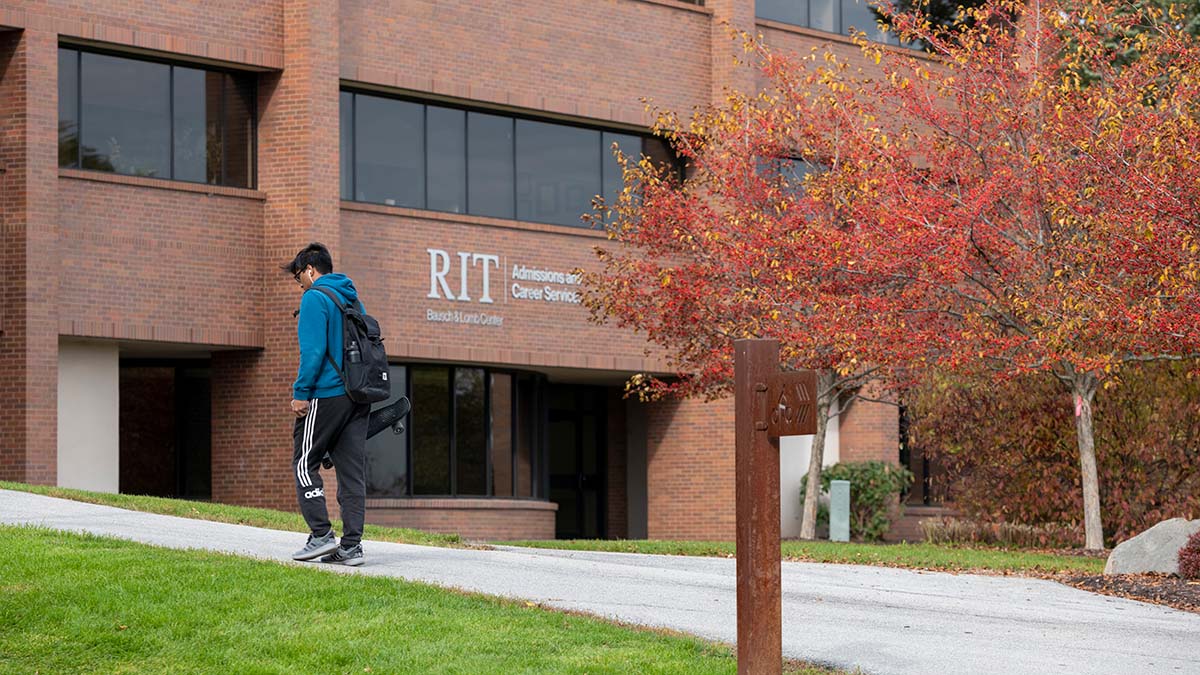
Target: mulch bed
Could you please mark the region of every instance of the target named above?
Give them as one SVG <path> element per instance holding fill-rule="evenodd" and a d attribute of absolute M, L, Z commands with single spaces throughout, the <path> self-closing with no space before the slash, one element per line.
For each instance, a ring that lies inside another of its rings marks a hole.
<path fill-rule="evenodd" d="M 1058 581 L 1088 591 L 1151 603 L 1170 606 L 1177 609 L 1200 613 L 1200 580 L 1186 580 L 1175 576 L 1158 574 L 1100 575 L 1085 575 L 1063 574 L 1052 577 Z"/>

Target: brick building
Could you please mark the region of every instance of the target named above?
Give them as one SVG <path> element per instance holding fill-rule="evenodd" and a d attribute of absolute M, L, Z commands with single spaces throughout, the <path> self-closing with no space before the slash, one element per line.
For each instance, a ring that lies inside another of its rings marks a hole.
<path fill-rule="evenodd" d="M 859 0 L 758 0 L 710 0 L 702 5 L 672 0 L 492 3 L 449 0 L 222 0 L 199 2 L 129 0 L 0 2 L 0 269 L 0 368 L 0 479 L 292 509 L 290 386 L 296 371 L 295 323 L 298 287 L 277 269 L 308 241 L 326 242 L 384 327 L 395 382 L 415 403 L 405 435 L 382 434 L 370 444 L 368 521 L 458 532 L 475 537 L 585 537 L 733 538 L 733 403 L 667 402 L 646 405 L 622 399 L 621 385 L 633 372 L 666 372 L 666 362 L 634 335 L 588 322 L 572 269 L 593 265 L 592 248 L 603 236 L 578 222 L 591 197 L 615 189 L 611 144 L 671 160 L 648 131 L 642 96 L 679 112 L 722 99 L 724 88 L 751 89 L 754 75 L 733 62 L 738 49 L 724 26 L 762 32 L 776 46 L 802 51 L 827 42 L 855 58 L 845 30 L 871 21 Z M 896 409 L 860 402 L 831 430 L 829 460 L 897 459 Z M 802 439 L 786 439 L 783 464 L 784 533 L 798 532 L 798 485 L 808 463 Z"/>

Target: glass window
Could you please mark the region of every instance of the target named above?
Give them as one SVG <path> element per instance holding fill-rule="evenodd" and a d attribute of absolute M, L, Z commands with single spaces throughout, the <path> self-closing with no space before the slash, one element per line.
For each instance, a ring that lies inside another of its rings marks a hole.
<path fill-rule="evenodd" d="M 423 209 L 425 188 L 424 157 L 424 109 L 420 104 L 372 96 L 357 95 L 355 103 L 355 190 L 356 200 Z"/>
<path fill-rule="evenodd" d="M 468 112 L 467 119 L 468 209 L 471 214 L 504 218 L 513 218 L 515 213 L 514 190 L 513 118 L 474 112 Z"/>
<path fill-rule="evenodd" d="M 413 407 L 410 417 L 412 440 L 412 493 L 418 495 L 447 495 L 451 493 L 450 476 L 450 431 L 451 426 L 449 376 L 450 369 L 442 367 L 412 367 L 409 372 L 411 379 L 411 399 Z"/>
<path fill-rule="evenodd" d="M 552 123 L 518 120 L 516 130 L 517 219 L 579 227 L 585 225 L 580 218 L 582 214 L 591 210 L 591 199 L 602 192 L 599 132 L 592 130 Z"/>
<path fill-rule="evenodd" d="M 405 431 L 399 435 L 386 430 L 367 440 L 366 447 L 366 469 L 367 497 L 402 497 L 407 495 L 409 490 L 408 473 L 407 438 L 409 421 L 405 419 Z M 390 405 L 400 398 L 406 390 L 406 369 L 402 366 L 390 366 L 389 373 L 393 395 L 387 400 L 372 406 L 376 409 Z"/>
<path fill-rule="evenodd" d="M 221 116 L 219 80 L 215 96 L 208 96 L 207 73 L 202 70 L 182 67 L 174 69 L 173 98 L 174 130 L 174 175 L 176 179 L 197 182 L 211 182 L 210 177 L 219 178 L 220 173 L 221 139 L 217 123 Z M 213 128 L 210 132 L 210 122 Z"/>
<path fill-rule="evenodd" d="M 512 376 L 507 374 L 493 373 L 490 377 L 490 425 L 489 430 L 491 442 L 492 494 L 497 497 L 513 496 L 513 416 L 512 399 L 513 395 Z"/>
<path fill-rule="evenodd" d="M 59 167 L 77 167 L 79 160 L 79 51 L 65 49 L 59 49 L 58 58 L 58 101 Z"/>
<path fill-rule="evenodd" d="M 815 29 L 830 32 L 840 32 L 839 26 L 840 18 L 840 0 L 811 0 L 808 26 Z"/>
<path fill-rule="evenodd" d="M 427 153 L 428 209 L 457 213 L 466 213 L 467 168 L 466 127 L 466 115 L 465 111 L 432 106 L 428 106 L 426 115 L 427 131 Z"/>
<path fill-rule="evenodd" d="M 860 31 L 866 33 L 868 39 L 879 41 L 886 36 L 880 32 L 877 19 L 874 12 L 866 0 L 841 0 L 842 24 L 842 33 L 849 34 L 853 31 Z"/>
<path fill-rule="evenodd" d="M 602 136 L 603 169 L 602 176 L 603 189 L 602 194 L 606 205 L 611 206 L 616 204 L 624 186 L 622 170 L 613 152 L 612 148 L 615 143 L 631 162 L 637 162 L 642 152 L 643 138 L 635 135 L 604 132 Z"/>
<path fill-rule="evenodd" d="M 485 380 L 483 370 L 472 368 L 454 368 L 455 414 L 454 441 L 456 468 L 456 495 L 487 495 L 487 457 Z"/>
<path fill-rule="evenodd" d="M 224 151 L 222 168 L 223 176 L 221 183 L 225 185 L 253 188 L 256 171 L 256 149 L 254 139 L 254 131 L 256 124 L 256 88 L 252 79 L 245 77 L 239 77 L 225 73 L 219 75 L 225 87 L 223 128 L 224 138 L 222 145 Z M 213 80 L 214 74 L 210 74 L 210 87 Z"/>
<path fill-rule="evenodd" d="M 59 165 L 140 176 L 253 188 L 255 169 L 255 82 L 254 77 L 59 48 Z"/>
<path fill-rule="evenodd" d="M 341 199 L 350 200 L 354 199 L 353 178 L 353 168 L 354 164 L 353 145 L 354 94 L 344 91 L 340 93 L 339 108 L 339 127 L 340 143 L 339 148 L 340 170 L 340 193 Z"/>
<path fill-rule="evenodd" d="M 808 25 L 808 16 L 809 0 L 757 0 L 756 5 L 757 16 L 765 19 L 803 26 Z"/>
<path fill-rule="evenodd" d="M 170 67 L 166 65 L 91 53 L 83 53 L 81 67 L 82 112 L 81 119 L 82 166 L 86 169 L 95 169 L 136 176 L 170 178 L 171 125 L 169 88 L 170 84 Z"/>

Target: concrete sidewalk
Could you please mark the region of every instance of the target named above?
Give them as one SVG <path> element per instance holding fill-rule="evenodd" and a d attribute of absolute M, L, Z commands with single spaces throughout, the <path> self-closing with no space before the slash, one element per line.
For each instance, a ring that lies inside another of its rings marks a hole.
<path fill-rule="evenodd" d="M 879 674 L 932 675 L 1067 673 L 1074 675 L 1177 673 L 1200 675 L 1200 615 L 1085 592 L 1043 580 L 918 572 L 878 567 L 800 563 L 783 563 L 784 649 L 786 656 Z M 537 602 L 649 626 L 666 627 L 725 642 L 735 642 L 735 564 L 729 559 L 517 549 L 467 550 L 365 542 L 367 564 L 359 569 L 319 566 L 341 572 L 389 576 Z M 0 523 L 39 525 L 56 529 L 94 533 L 173 548 L 197 548 L 290 562 L 290 553 L 304 543 L 300 534 L 135 512 L 0 489 Z"/>

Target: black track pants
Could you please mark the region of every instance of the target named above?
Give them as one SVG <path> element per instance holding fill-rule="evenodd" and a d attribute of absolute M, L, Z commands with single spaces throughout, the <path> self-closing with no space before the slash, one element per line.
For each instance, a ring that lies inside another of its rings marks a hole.
<path fill-rule="evenodd" d="M 365 443 L 370 404 L 355 404 L 345 395 L 338 397 L 312 400 L 308 414 L 295 422 L 293 469 L 301 513 L 314 534 L 323 535 L 331 529 L 320 472 L 322 456 L 328 451 L 333 461 L 337 478 L 337 496 L 344 528 L 341 544 L 348 549 L 361 541 L 365 513 Z"/>

